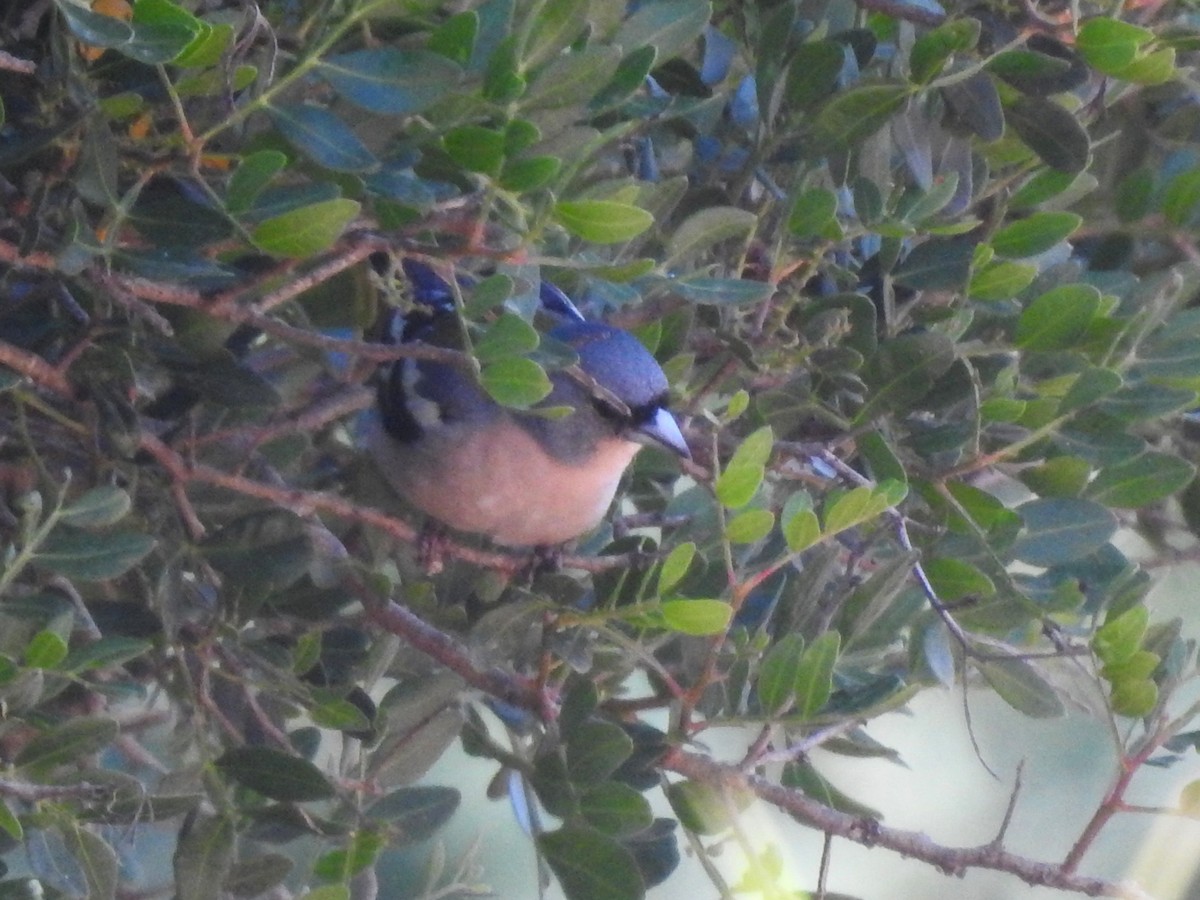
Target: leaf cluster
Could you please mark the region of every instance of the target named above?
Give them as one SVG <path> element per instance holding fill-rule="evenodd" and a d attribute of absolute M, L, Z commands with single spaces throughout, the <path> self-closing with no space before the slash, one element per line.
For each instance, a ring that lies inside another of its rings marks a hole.
<path fill-rule="evenodd" d="M 1046 17 L 1015 5 L 943 9 L 934 3 L 518 0 L 221 3 L 186 0 L 57 0 L 0 14 L 0 274 L 0 755 L 14 782 L 0 786 L 0 890 L 103 898 L 142 888 L 120 862 L 126 833 L 155 832 L 172 842 L 175 893 L 190 900 L 286 891 L 316 900 L 357 896 L 395 850 L 431 837 L 459 806 L 457 788 L 413 784 L 454 744 L 490 762 L 551 876 L 571 898 L 639 898 L 674 872 L 685 835 L 723 895 L 781 897 L 778 848 L 754 846 L 737 824 L 749 796 L 726 781 L 669 777 L 710 728 L 738 725 L 759 735 L 735 774 L 781 772 L 775 786 L 830 810 L 874 818 L 869 801 L 832 786 L 810 751 L 896 759 L 870 735 L 871 722 L 939 684 L 990 690 L 1030 717 L 1059 716 L 1071 700 L 1110 722 L 1126 785 L 1139 766 L 1187 758 L 1194 713 L 1175 698 L 1197 664 L 1188 622 L 1154 621 L 1147 573 L 1114 542 L 1121 529 L 1138 529 L 1164 559 L 1193 544 L 1200 521 L 1192 411 L 1199 393 L 1200 104 L 1189 74 L 1200 40 L 1186 9 L 1112 11 L 1085 2 Z M 575 568 L 511 580 L 524 563 L 462 542 L 444 572 L 431 572 L 393 539 L 416 540 L 355 445 L 370 369 L 387 353 L 362 342 L 384 310 L 414 302 L 399 261 L 415 255 L 444 273 L 462 322 L 455 357 L 499 403 L 544 416 L 549 373 L 575 360 L 540 331 L 546 289 L 633 331 L 663 364 L 698 463 L 685 472 L 647 451 L 631 470 L 616 522 L 583 539 Z M 479 896 L 482 878 L 469 855 L 455 864 L 432 855 L 424 896 Z M 1060 888 L 1094 891 L 1074 874 L 1095 833 L 1088 831 L 1057 872 Z M 422 623 L 398 635 L 381 626 L 390 599 Z M 1005 857 L 1008 872 L 1040 884 L 1037 864 Z M 741 852 L 732 875 L 713 862 L 728 844 Z M 652 814 L 651 793 L 664 792 L 673 817 Z"/>

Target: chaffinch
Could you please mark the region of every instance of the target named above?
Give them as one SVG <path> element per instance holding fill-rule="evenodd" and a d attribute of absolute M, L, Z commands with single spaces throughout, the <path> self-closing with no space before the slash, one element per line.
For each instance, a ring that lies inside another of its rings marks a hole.
<path fill-rule="evenodd" d="M 552 389 L 544 405 L 570 407 L 573 412 L 558 419 L 503 407 L 490 398 L 463 367 L 408 358 L 391 365 L 379 382 L 377 421 L 368 427 L 367 443 L 383 474 L 400 495 L 429 516 L 457 530 L 481 534 L 502 545 L 543 547 L 564 543 L 594 528 L 608 510 L 622 475 L 643 445 L 658 445 L 686 459 L 691 455 L 677 422 L 667 407 L 668 382 L 659 364 L 636 338 L 617 327 L 585 321 L 565 295 L 546 282 L 540 291 L 543 306 L 567 321 L 548 332 L 551 337 L 571 347 L 579 357 L 577 371 L 557 370 L 550 374 Z M 415 298 L 427 308 L 406 317 L 399 339 L 454 346 L 458 331 L 450 286 L 425 265 L 406 258 L 404 268 L 413 281 Z"/>

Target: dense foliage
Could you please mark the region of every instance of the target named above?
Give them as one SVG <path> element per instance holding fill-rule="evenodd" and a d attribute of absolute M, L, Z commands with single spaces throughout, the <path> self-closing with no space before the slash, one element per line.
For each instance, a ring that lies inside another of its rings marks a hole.
<path fill-rule="evenodd" d="M 1194 710 L 1174 698 L 1197 664 L 1188 628 L 1145 607 L 1150 578 L 1111 543 L 1119 527 L 1139 528 L 1167 558 L 1200 526 L 1189 418 L 1199 390 L 1200 91 L 1188 66 L 1200 32 L 1185 4 L 1001 3 L 943 10 L 930 0 L 641 0 L 323 0 L 96 0 L 39 0 L 0 12 L 0 270 L 0 867 L 0 897 L 394 897 L 377 867 L 392 850 L 432 836 L 459 805 L 455 787 L 413 783 L 453 744 L 497 767 L 546 867 L 569 898 L 637 898 L 670 878 L 689 844 L 723 896 L 800 896 L 773 881 L 781 847 L 751 846 L 731 872 L 709 861 L 752 794 L 826 834 L 900 851 L 946 871 L 997 867 L 1027 882 L 1098 895 L 1134 891 L 1078 873 L 1142 765 L 1195 762 Z M 611 520 L 550 571 L 465 538 L 418 559 L 415 517 L 394 505 L 354 441 L 375 366 L 404 352 L 363 341 L 381 307 L 412 302 L 398 262 L 408 254 L 460 275 L 469 364 L 500 403 L 531 408 L 547 394 L 547 369 L 572 363 L 533 327 L 541 280 L 560 286 L 589 313 L 632 329 L 663 362 L 696 459 L 685 468 L 643 452 Z M 1065 860 L 1026 860 L 1001 847 L 949 848 L 874 820 L 869 796 L 847 796 L 824 779 L 811 751 L 887 758 L 870 723 L 932 685 L 985 687 L 1031 717 L 1061 715 L 1067 673 L 1075 702 L 1110 721 L 1120 763 L 1105 799 Z M 423 897 L 476 896 L 488 874 L 442 860 Z M 712 758 L 705 734 L 734 723 L 752 733 L 745 759 Z M 173 873 L 126 865 L 152 835 L 172 849 Z M 647 797 L 664 791 L 674 817 L 654 818 Z"/>

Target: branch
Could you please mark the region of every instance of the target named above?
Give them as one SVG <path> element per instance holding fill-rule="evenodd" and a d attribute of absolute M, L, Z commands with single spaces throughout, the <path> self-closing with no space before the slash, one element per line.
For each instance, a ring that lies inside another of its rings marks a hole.
<path fill-rule="evenodd" d="M 415 544 L 420 537 L 418 529 L 404 521 L 373 508 L 361 506 L 337 495 L 270 484 L 188 460 L 154 435 L 143 433 L 140 440 L 140 448 L 148 453 L 179 483 L 198 482 L 221 487 L 239 494 L 264 500 L 302 516 L 323 513 L 376 528 L 402 543 Z M 525 570 L 530 562 L 527 555 L 482 550 L 452 541 L 446 541 L 444 553 L 472 564 L 510 574 Z M 592 572 L 631 567 L 645 560 L 642 554 L 627 553 L 604 557 L 564 556 L 560 562 L 563 567 Z"/>
<path fill-rule="evenodd" d="M 868 847 L 879 846 L 932 865 L 946 874 L 960 876 L 970 869 L 987 869 L 1006 872 L 1033 886 L 1044 886 L 1091 896 L 1151 900 L 1138 886 L 1075 874 L 1059 864 L 1037 862 L 1004 850 L 992 842 L 978 847 L 954 848 L 936 843 L 922 833 L 886 827 L 874 819 L 852 815 L 832 809 L 801 793 L 756 775 L 742 773 L 736 767 L 719 763 L 709 757 L 674 748 L 662 759 L 662 768 L 704 783 L 748 791 L 788 814 L 801 824 Z"/>

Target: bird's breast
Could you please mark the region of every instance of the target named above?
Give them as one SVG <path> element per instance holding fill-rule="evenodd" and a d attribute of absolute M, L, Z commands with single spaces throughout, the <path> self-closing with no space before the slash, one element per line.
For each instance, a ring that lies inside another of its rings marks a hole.
<path fill-rule="evenodd" d="M 427 514 L 458 530 L 485 534 L 497 543 L 513 546 L 554 545 L 574 538 L 594 527 L 608 510 L 622 475 L 640 447 L 635 443 L 614 437 L 603 439 L 586 459 L 568 463 L 552 458 L 531 434 L 506 416 L 478 435 L 447 426 L 435 440 L 423 441 L 420 450 L 400 451 L 384 469 L 403 465 L 408 471 L 389 471 L 390 480 L 408 500 Z"/>

